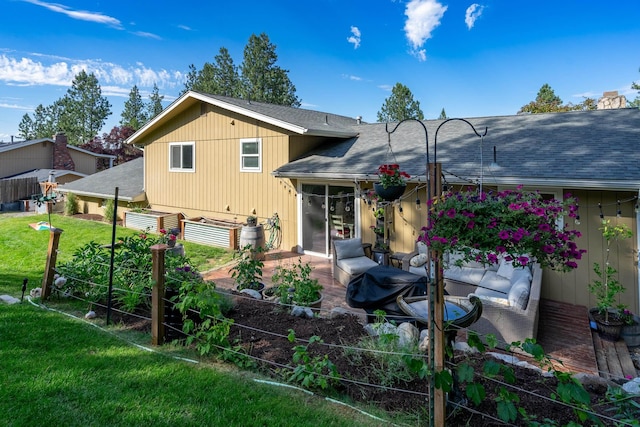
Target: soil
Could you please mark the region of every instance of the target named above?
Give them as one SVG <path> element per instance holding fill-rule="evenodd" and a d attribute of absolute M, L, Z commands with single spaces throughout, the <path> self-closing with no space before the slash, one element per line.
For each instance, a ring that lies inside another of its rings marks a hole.
<path fill-rule="evenodd" d="M 365 384 L 377 382 L 372 370 L 373 362 L 364 358 L 358 364 L 346 356 L 343 346 L 354 346 L 366 335 L 361 319 L 355 316 L 343 315 L 331 319 L 324 317 L 309 319 L 294 317 L 282 309 L 260 301 L 244 298 L 235 298 L 235 307 L 226 317 L 234 319 L 229 338 L 231 342 L 242 347 L 246 353 L 259 361 L 259 369 L 280 381 L 284 381 L 278 371 L 281 366 L 293 364 L 294 346 L 287 338 L 290 329 L 294 330 L 296 338 L 306 340 L 314 336 L 320 337 L 326 345 L 310 344 L 308 350 L 311 357 L 327 355 L 329 360 L 334 363 L 342 380 L 334 386 L 331 396 L 347 395 L 351 400 L 377 406 L 393 413 L 411 413 L 424 420 L 428 405 L 428 385 L 426 380 L 399 381 L 385 388 L 372 387 Z M 541 423 L 544 418 L 553 420 L 562 426 L 572 421 L 579 422 L 572 410 L 564 405 L 553 403 L 548 399 L 556 390 L 557 382 L 555 378 L 542 377 L 535 370 L 514 366 L 517 387 L 527 391 L 515 391 L 520 400 L 517 406 Z M 478 407 L 467 403 L 473 410 L 448 408 L 447 425 L 495 426 L 504 424 L 497 420 L 496 401 L 500 383 L 481 377 L 476 377 L 486 389 L 486 397 Z M 609 417 L 616 413 L 609 410 L 610 406 L 601 404 L 607 390 L 606 383 L 594 383 L 585 387 L 590 396 L 594 410 Z M 114 323 L 123 323 L 136 330 L 150 331 L 150 322 L 133 316 L 124 316 L 114 313 L 112 317 Z M 455 351 L 454 363 L 467 360 L 477 374 L 481 374 L 483 364 L 490 356 L 465 354 Z M 510 425 L 529 425 L 519 416 L 517 421 Z M 317 388 L 313 390 L 319 394 L 326 393 Z M 633 399 L 640 404 L 640 397 Z M 503 380 L 499 374 L 496 379 Z"/>

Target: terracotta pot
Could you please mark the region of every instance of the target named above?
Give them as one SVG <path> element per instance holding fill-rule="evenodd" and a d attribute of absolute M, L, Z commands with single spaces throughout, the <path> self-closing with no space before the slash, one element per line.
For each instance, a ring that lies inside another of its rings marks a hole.
<path fill-rule="evenodd" d="M 374 189 L 377 195 L 381 197 L 384 200 L 389 201 L 393 201 L 401 197 L 404 192 L 406 188 L 406 185 L 398 186 L 389 186 L 385 189 L 382 184 L 378 183 L 374 183 Z"/>

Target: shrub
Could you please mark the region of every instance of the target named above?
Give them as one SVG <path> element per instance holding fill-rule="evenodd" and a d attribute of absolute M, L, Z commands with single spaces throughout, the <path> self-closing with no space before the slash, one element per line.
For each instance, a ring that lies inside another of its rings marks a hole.
<path fill-rule="evenodd" d="M 67 216 L 73 216 L 77 211 L 78 213 L 78 201 L 74 193 L 67 193 L 65 200 L 64 209 L 64 214 Z"/>
<path fill-rule="evenodd" d="M 115 210 L 115 201 L 112 199 L 107 199 L 105 203 L 104 212 L 104 217 L 103 219 L 105 222 L 112 223 L 113 218 Z M 120 218 L 116 217 L 116 221 Z"/>

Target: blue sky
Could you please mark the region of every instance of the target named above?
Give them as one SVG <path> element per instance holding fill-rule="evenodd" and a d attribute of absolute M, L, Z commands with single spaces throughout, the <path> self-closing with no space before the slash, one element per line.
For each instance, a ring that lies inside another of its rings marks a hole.
<path fill-rule="evenodd" d="M 474 117 L 515 114 L 520 107 L 533 100 L 541 86 L 547 82 L 564 102 L 579 103 L 586 96 L 598 99 L 604 91 L 617 90 L 631 100 L 639 93 L 631 89 L 631 82 L 640 81 L 640 9 L 635 1 L 523 1 L 501 0 L 472 1 L 418 0 L 297 0 L 191 1 L 99 1 L 59 0 L 55 3 L 42 0 L 0 0 L 0 141 L 17 134 L 20 118 L 40 104 L 49 105 L 64 95 L 76 74 L 82 69 L 97 75 L 103 92 L 112 104 L 112 113 L 101 132 L 107 132 L 119 122 L 121 112 L 132 86 L 137 84 L 145 101 L 155 82 L 168 105 L 184 87 L 184 78 L 191 63 L 200 69 L 205 61 L 212 61 L 221 46 L 227 47 L 237 66 L 241 64 L 244 47 L 251 34 L 266 33 L 277 47 L 278 65 L 287 70 L 304 108 L 330 112 L 375 122 L 377 113 L 397 81 L 409 87 L 428 119 L 437 117 L 443 107 L 449 117 Z"/>

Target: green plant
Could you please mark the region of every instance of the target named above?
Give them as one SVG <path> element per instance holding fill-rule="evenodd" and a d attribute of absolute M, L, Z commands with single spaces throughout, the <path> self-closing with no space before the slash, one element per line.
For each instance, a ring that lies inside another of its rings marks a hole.
<path fill-rule="evenodd" d="M 264 263 L 257 257 L 255 252 L 259 252 L 263 249 L 259 247 L 254 250 L 251 245 L 247 245 L 234 253 L 234 257 L 237 261 L 235 266 L 230 269 L 233 278 L 239 290 L 246 289 L 260 290 L 265 285 L 261 282 L 262 278 L 262 268 L 264 267 Z"/>
<path fill-rule="evenodd" d="M 247 217 L 247 225 L 250 226 L 256 226 L 257 224 L 257 217 L 252 215 Z"/>
<path fill-rule="evenodd" d="M 281 302 L 285 304 L 293 304 L 301 306 L 308 306 L 320 299 L 322 287 L 317 279 L 311 277 L 312 268 L 309 263 L 302 263 L 300 257 L 297 263 L 286 265 L 278 265 L 272 277 L 272 281 L 276 289 L 276 293 L 279 297 Z"/>
<path fill-rule="evenodd" d="M 336 366 L 329 360 L 328 355 L 316 356 L 312 356 L 309 352 L 308 348 L 313 344 L 317 342 L 322 343 L 321 337 L 313 336 L 309 340 L 309 345 L 297 345 L 293 347 L 294 353 L 292 359 L 295 366 L 293 371 L 289 372 L 287 376 L 288 381 L 301 384 L 303 387 L 311 389 L 317 388 L 326 389 L 340 379 Z M 288 340 L 293 343 L 296 339 L 294 330 L 289 328 Z"/>
<path fill-rule="evenodd" d="M 507 190 L 495 193 L 470 190 L 462 192 L 447 192 L 429 202 L 429 217 L 428 226 L 423 227 L 419 240 L 425 242 L 431 249 L 442 253 L 456 251 L 465 255 L 459 262 L 476 261 L 488 264 L 497 263 L 500 255 L 517 266 L 538 262 L 544 268 L 567 271 L 577 268 L 576 260 L 580 260 L 585 250 L 578 249 L 574 240 L 582 235 L 576 230 L 558 229 L 557 222 L 564 214 L 574 218 L 577 212 L 576 199 L 569 194 L 565 195 L 565 200 L 544 199 L 539 192 L 526 192 L 520 186 L 515 190 Z"/>
<path fill-rule="evenodd" d="M 610 311 L 614 306 L 618 294 L 625 291 L 624 287 L 619 281 L 617 277 L 617 270 L 610 265 L 610 254 L 611 244 L 620 240 L 632 237 L 633 233 L 625 224 L 612 225 L 610 220 L 603 220 L 600 229 L 603 238 L 606 243 L 603 264 L 594 263 L 593 270 L 598 278 L 589 284 L 589 290 L 595 297 L 597 302 L 596 305 L 598 311 L 604 318 L 605 323 L 609 323 L 611 314 Z M 612 315 L 617 317 L 617 313 Z"/>
<path fill-rule="evenodd" d="M 378 167 L 378 174 L 380 182 L 385 189 L 391 186 L 402 186 L 406 185 L 406 179 L 410 178 L 409 174 L 403 171 L 400 171 L 400 166 L 397 164 L 384 164 Z"/>
<path fill-rule="evenodd" d="M 112 199 L 107 199 L 105 202 L 104 212 L 103 219 L 105 222 L 110 223 L 114 220 L 115 205 L 115 201 Z M 116 218 L 117 222 L 118 218 Z"/>
<path fill-rule="evenodd" d="M 67 216 L 73 216 L 78 210 L 78 201 L 75 194 L 73 193 L 67 193 L 66 198 L 65 196 L 64 213 Z"/>

